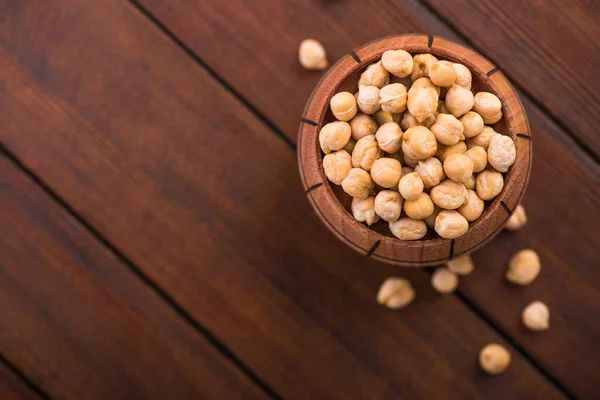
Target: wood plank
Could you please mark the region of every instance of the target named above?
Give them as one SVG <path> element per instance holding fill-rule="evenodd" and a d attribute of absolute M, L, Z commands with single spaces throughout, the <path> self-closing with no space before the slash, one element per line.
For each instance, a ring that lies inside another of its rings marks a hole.
<path fill-rule="evenodd" d="M 525 397 L 563 398 L 562 394 L 513 349 L 513 363 L 504 375 L 492 379 L 479 370 L 476 359 L 479 349 L 489 341 L 504 341 L 454 296 L 435 296 L 424 270 L 402 270 L 415 284 L 420 300 L 398 314 L 376 305 L 374 295 L 383 279 L 400 271 L 354 254 L 325 230 L 311 210 L 300 185 L 294 151 L 252 115 L 201 68 L 125 2 L 63 1 L 30 3 L 22 10 L 14 10 L 0 29 L 1 61 L 0 66 L 0 118 L 5 122 L 0 138 L 79 212 L 232 349 L 251 368 L 285 398 L 490 398 Z"/>
<path fill-rule="evenodd" d="M 495 273 L 488 275 L 479 274 L 464 280 L 479 289 L 465 291 L 470 299 L 485 309 L 488 315 L 540 361 L 541 365 L 561 381 L 581 395 L 588 393 L 598 381 L 589 375 L 595 368 L 594 362 L 599 359 L 595 343 L 600 326 L 596 319 L 587 320 L 586 315 L 596 315 L 600 286 L 595 249 L 600 241 L 596 227 L 599 223 L 597 193 L 600 173 L 598 167 L 558 128 L 537 107 L 524 99 L 534 131 L 534 171 L 525 204 L 531 206 L 532 220 L 528 229 L 514 236 L 509 249 L 499 241 L 488 246 L 478 256 L 479 263 L 487 264 L 484 259 L 495 260 Z M 353 2 L 293 3 L 270 0 L 262 1 L 262 7 L 248 9 L 238 1 L 229 1 L 227 5 L 198 1 L 182 3 L 176 0 L 167 3 L 153 0 L 142 0 L 143 4 L 207 63 L 218 74 L 254 105 L 288 137 L 294 140 L 304 103 L 321 74 L 303 71 L 296 60 L 296 46 L 304 37 L 314 37 L 323 41 L 333 61 L 347 54 L 350 49 L 372 39 L 394 33 L 427 32 L 460 40 L 456 35 L 416 2 L 399 2 L 385 6 L 386 2 Z M 502 304 L 504 297 L 495 298 L 486 294 L 498 290 L 494 285 L 502 285 L 503 266 L 510 253 L 534 243 L 542 253 L 548 278 L 544 280 L 544 291 L 523 290 L 519 302 L 508 311 Z M 518 310 L 526 304 L 524 297 L 535 294 L 556 308 L 557 317 L 552 336 L 526 336 L 519 324 Z M 571 234 L 559 234 L 549 215 L 564 225 Z M 574 338 L 578 340 L 551 340 L 557 337 Z M 243 69 L 236 61 L 244 58 Z M 391 12 L 383 12 L 387 7 L 394 7 Z"/>
<path fill-rule="evenodd" d="M 24 380 L 8 368 L 4 363 L 0 362 L 0 392 L 2 400 L 38 400 L 42 398 L 34 392 L 27 384 Z"/>
<path fill-rule="evenodd" d="M 7 234 L 0 243 L 0 297 L 0 352 L 53 398 L 68 399 L 114 399 L 135 398 L 154 399 L 177 398 L 266 398 L 258 388 L 178 315 L 41 190 L 5 158 L 0 157 L 0 231 Z"/>

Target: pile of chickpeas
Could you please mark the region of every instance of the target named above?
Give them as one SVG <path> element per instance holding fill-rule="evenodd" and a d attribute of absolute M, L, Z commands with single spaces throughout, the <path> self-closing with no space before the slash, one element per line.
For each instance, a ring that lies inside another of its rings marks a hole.
<path fill-rule="evenodd" d="M 471 92 L 471 72 L 464 65 L 438 59 L 431 54 L 411 54 L 403 50 L 387 50 L 380 60 L 368 66 L 360 76 L 357 93 L 343 92 L 335 94 L 330 101 L 331 111 L 337 120 L 323 126 L 319 133 L 319 143 L 324 154 L 323 169 L 329 181 L 342 187 L 344 192 L 353 197 L 351 208 L 354 218 L 370 226 L 381 219 L 387 222 L 393 235 L 402 240 L 417 240 L 423 238 L 431 227 L 442 238 L 453 239 L 465 234 L 470 224 L 482 215 L 486 201 L 491 201 L 502 191 L 505 174 L 515 161 L 516 153 L 514 142 L 509 136 L 495 131 L 490 125 L 502 119 L 502 103 L 492 92 Z"/>

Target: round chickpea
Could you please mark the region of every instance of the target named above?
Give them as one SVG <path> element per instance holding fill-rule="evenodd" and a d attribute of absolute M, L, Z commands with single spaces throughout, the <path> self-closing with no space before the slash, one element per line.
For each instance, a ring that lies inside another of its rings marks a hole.
<path fill-rule="evenodd" d="M 446 96 L 445 101 L 446 106 L 451 113 L 454 117 L 458 118 L 465 114 L 471 110 L 473 106 L 473 101 L 474 97 L 472 92 L 468 89 L 454 83 L 449 90 Z"/>
<path fill-rule="evenodd" d="M 435 270 L 431 277 L 431 283 L 434 289 L 440 293 L 444 294 L 448 294 L 454 292 L 458 285 L 459 280 L 456 274 L 448 269 L 443 267 L 440 267 Z"/>
<path fill-rule="evenodd" d="M 352 156 L 352 164 L 354 168 L 359 167 L 368 172 L 376 159 L 380 158 L 382 152 L 378 145 L 374 135 L 370 135 L 364 137 L 357 141 Z"/>
<path fill-rule="evenodd" d="M 403 160 L 405 165 L 414 169 L 418 163 L 418 160 L 409 156 L 405 154 L 402 154 Z"/>
<path fill-rule="evenodd" d="M 391 190 L 382 190 L 376 195 L 375 200 L 375 212 L 384 220 L 388 222 L 396 221 L 400 217 L 404 201 L 399 193 Z"/>
<path fill-rule="evenodd" d="M 418 54 L 413 56 L 413 67 L 412 72 L 410 77 L 413 82 L 422 77 L 428 77 L 430 67 L 439 60 L 436 57 L 430 54 L 426 53 L 427 54 Z"/>
<path fill-rule="evenodd" d="M 397 186 L 401 177 L 401 171 L 402 167 L 399 161 L 393 158 L 378 158 L 373 164 L 371 168 L 371 176 L 374 182 L 380 186 L 386 188 Z"/>
<path fill-rule="evenodd" d="M 402 151 L 410 157 L 420 160 L 431 157 L 437 152 L 437 142 L 434 134 L 428 129 L 425 127 L 418 126 L 407 129 L 402 138 Z"/>
<path fill-rule="evenodd" d="M 534 250 L 528 249 L 522 249 L 509 259 L 508 269 L 506 273 L 506 278 L 511 282 L 521 286 L 526 286 L 532 283 L 538 276 L 541 270 L 541 264 L 539 256 Z"/>
<path fill-rule="evenodd" d="M 325 50 L 321 43 L 313 39 L 305 39 L 300 44 L 298 53 L 299 61 L 304 68 L 310 70 L 322 70 L 328 68 L 328 63 Z"/>
<path fill-rule="evenodd" d="M 358 106 L 361 112 L 365 114 L 373 114 L 378 111 L 381 107 L 379 103 L 380 99 L 380 89 L 375 86 L 360 86 L 358 92 L 356 100 Z"/>
<path fill-rule="evenodd" d="M 521 229 L 527 222 L 527 218 L 524 207 L 520 203 L 513 212 L 513 213 L 506 223 L 505 228 L 510 231 L 515 231 Z"/>
<path fill-rule="evenodd" d="M 378 221 L 379 217 L 376 213 L 374 204 L 375 200 L 375 196 L 370 196 L 365 199 L 353 198 L 351 205 L 351 210 L 354 217 L 357 221 L 362 222 L 366 222 L 368 226 L 369 226 Z"/>
<path fill-rule="evenodd" d="M 403 198 L 407 200 L 414 200 L 418 199 L 423 192 L 424 187 L 423 182 L 420 177 L 416 172 L 413 172 L 408 174 L 401 177 L 398 185 L 399 191 Z"/>
<path fill-rule="evenodd" d="M 460 116 L 460 121 L 463 126 L 463 132 L 466 138 L 470 138 L 479 135 L 483 130 L 484 126 L 484 122 L 482 117 L 477 113 L 473 111 L 470 111 L 461 117 Z"/>
<path fill-rule="evenodd" d="M 407 91 L 405 86 L 400 83 L 394 83 L 385 86 L 381 89 L 380 94 L 380 101 L 379 101 L 382 110 L 387 112 L 394 113 L 398 113 L 406 111 L 407 101 Z"/>
<path fill-rule="evenodd" d="M 447 267 L 450 271 L 458 275 L 468 275 L 474 271 L 474 265 L 472 260 L 469 255 L 463 255 L 453 259 L 448 262 Z"/>
<path fill-rule="evenodd" d="M 329 181 L 337 185 L 341 185 L 342 181 L 347 177 L 349 172 L 352 168 L 351 157 L 349 153 L 344 150 L 340 150 L 335 152 L 325 155 L 323 159 L 323 166 L 325 174 Z"/>
<path fill-rule="evenodd" d="M 412 302 L 415 296 L 415 291 L 411 283 L 407 279 L 394 277 L 389 278 L 381 285 L 377 295 L 377 302 L 391 309 L 395 310 L 403 308 Z"/>
<path fill-rule="evenodd" d="M 493 136 L 492 137 L 487 152 L 489 164 L 495 169 L 500 172 L 507 172 L 510 167 L 515 162 L 516 154 L 515 146 L 513 141 L 509 136 L 498 134 Z"/>
<path fill-rule="evenodd" d="M 458 63 L 452 63 L 456 73 L 456 79 L 455 83 L 458 85 L 463 87 L 467 89 L 471 89 L 472 77 L 471 73 L 469 69 L 463 65 Z"/>
<path fill-rule="evenodd" d="M 438 185 L 440 182 L 446 178 L 444 171 L 443 165 L 438 159 L 434 157 L 430 157 L 425 160 L 418 162 L 415 168 L 415 172 L 420 176 L 423 182 L 425 188 L 431 188 Z"/>
<path fill-rule="evenodd" d="M 348 121 L 356 115 L 357 111 L 357 107 L 356 100 L 353 94 L 348 92 L 341 92 L 336 94 L 331 98 L 330 103 L 330 107 L 334 116 L 341 121 Z"/>
<path fill-rule="evenodd" d="M 375 86 L 381 88 L 386 85 L 390 82 L 390 78 L 389 74 L 382 65 L 382 61 L 379 61 L 370 65 L 366 69 L 361 75 L 358 83 L 358 87 L 363 86 Z"/>
<path fill-rule="evenodd" d="M 453 239 L 460 237 L 467 232 L 469 225 L 467 220 L 458 212 L 454 210 L 443 210 L 438 215 L 435 221 L 435 230 L 442 238 Z"/>
<path fill-rule="evenodd" d="M 434 203 L 441 208 L 447 210 L 454 210 L 463 205 L 467 198 L 468 193 L 467 190 L 463 184 L 446 179 L 436 186 L 431 189 L 430 195 Z"/>
<path fill-rule="evenodd" d="M 522 319 L 523 323 L 529 330 L 534 331 L 538 331 L 547 330 L 549 327 L 550 310 L 546 304 L 540 301 L 534 301 L 527 306 L 522 312 Z"/>
<path fill-rule="evenodd" d="M 474 190 L 468 190 L 467 198 L 464 204 L 458 208 L 458 212 L 469 222 L 472 222 L 478 219 L 482 214 L 485 206 L 484 202 L 477 194 Z"/>
<path fill-rule="evenodd" d="M 425 223 L 421 220 L 415 220 L 407 217 L 403 217 L 393 222 L 389 222 L 389 227 L 393 235 L 402 240 L 416 240 L 420 239 L 426 235 L 427 231 L 427 227 Z"/>
<path fill-rule="evenodd" d="M 319 140 L 322 151 L 327 154 L 334 150 L 339 150 L 345 147 L 350 138 L 351 134 L 350 124 L 342 121 L 336 121 L 324 125 L 319 134 Z"/>
<path fill-rule="evenodd" d="M 435 136 L 439 143 L 446 145 L 452 145 L 457 144 L 463 132 L 463 126 L 460 121 L 450 114 L 438 114 L 435 122 L 430 129 Z"/>
<path fill-rule="evenodd" d="M 473 146 L 464 153 L 466 155 L 472 160 L 474 165 L 473 172 L 477 173 L 483 171 L 487 165 L 487 157 L 488 159 L 487 153 L 483 147 L 479 146 Z"/>
<path fill-rule="evenodd" d="M 499 134 L 493 130 L 494 129 L 488 126 L 484 126 L 482 132 L 478 135 L 467 139 L 467 146 L 469 149 L 475 146 L 479 146 L 484 148 L 487 152 L 492 137 Z"/>
<path fill-rule="evenodd" d="M 409 217 L 413 219 L 423 219 L 429 216 L 433 213 L 434 209 L 434 205 L 430 197 L 427 193 L 421 193 L 416 200 L 406 200 L 403 207 L 405 214 Z"/>
<path fill-rule="evenodd" d="M 493 124 L 499 121 L 502 117 L 502 104 L 497 96 L 489 92 L 478 92 L 474 97 L 473 110 L 478 113 L 482 117 L 485 124 Z"/>
<path fill-rule="evenodd" d="M 451 154 L 446 157 L 443 164 L 445 175 L 451 180 L 462 183 L 466 183 L 473 173 L 474 163 L 467 155 L 463 154 Z"/>
<path fill-rule="evenodd" d="M 502 174 L 498 172 L 494 171 L 484 170 L 477 175 L 476 182 L 476 191 L 479 197 L 484 200 L 492 200 L 502 191 L 504 183 Z"/>
<path fill-rule="evenodd" d="M 443 61 L 438 61 L 431 65 L 429 72 L 429 77 L 434 84 L 441 87 L 445 87 L 450 86 L 456 81 L 457 75 L 452 63 L 441 60 Z"/>
<path fill-rule="evenodd" d="M 377 131 L 375 135 L 379 146 L 382 150 L 390 154 L 398 152 L 401 148 L 402 144 L 402 139 L 403 133 L 398 124 L 394 122 L 389 122 L 382 125 Z"/>
<path fill-rule="evenodd" d="M 354 140 L 359 140 L 366 136 L 373 135 L 377 130 L 377 124 L 374 119 L 369 115 L 359 113 L 349 122 L 351 129 L 351 135 Z"/>
<path fill-rule="evenodd" d="M 366 199 L 374 188 L 374 184 L 369 173 L 360 168 L 352 168 L 348 174 L 348 175 L 342 182 L 342 187 L 345 192 L 351 196 L 357 198 L 362 199 Z"/>
<path fill-rule="evenodd" d="M 449 146 L 439 144 L 438 149 L 435 155 L 441 162 L 444 162 L 447 157 L 452 154 L 463 154 L 467 150 L 467 146 L 464 141 L 459 141 L 457 144 Z"/>
<path fill-rule="evenodd" d="M 389 50 L 384 52 L 381 59 L 383 67 L 389 72 L 393 75 L 399 78 L 403 78 L 409 76 L 413 69 L 413 57 L 409 53 L 404 50 Z"/>
<path fill-rule="evenodd" d="M 420 123 L 422 123 L 429 118 L 435 119 L 435 112 L 437 111 L 438 103 L 438 94 L 432 87 L 418 88 L 413 86 L 409 91 L 407 105 L 408 110 L 415 118 Z"/>
<path fill-rule="evenodd" d="M 482 349 L 479 355 L 479 364 L 484 371 L 491 375 L 497 375 L 505 371 L 511 361 L 511 356 L 507 349 L 499 344 L 494 343 L 490 343 Z"/>

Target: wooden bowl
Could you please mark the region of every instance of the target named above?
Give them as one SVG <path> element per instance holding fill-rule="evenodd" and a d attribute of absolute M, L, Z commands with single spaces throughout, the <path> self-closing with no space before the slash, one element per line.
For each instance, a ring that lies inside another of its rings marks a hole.
<path fill-rule="evenodd" d="M 353 249 L 374 259 L 391 264 L 418 267 L 441 264 L 457 256 L 467 254 L 477 249 L 489 241 L 498 233 L 521 200 L 528 183 L 532 160 L 532 147 L 529 124 L 522 104 L 512 86 L 501 72 L 485 58 L 468 48 L 443 38 L 424 35 L 400 35 L 377 40 L 360 47 L 343 58 L 332 67 L 317 85 L 307 103 L 300 125 L 298 141 L 298 159 L 301 178 L 308 197 L 317 214 L 328 228 L 340 239 Z M 472 89 L 475 93 L 484 90 L 496 94 L 502 102 L 503 118 L 493 126 L 494 130 L 510 136 L 516 144 L 516 161 L 505 175 L 505 183 L 502 192 L 491 202 L 486 202 L 486 209 L 480 218 L 472 223 L 465 235 L 453 240 L 440 238 L 431 228 L 423 239 L 415 241 L 403 241 L 392 235 L 386 222 L 381 221 L 369 227 L 355 220 L 350 211 L 351 197 L 344 193 L 341 187 L 330 183 L 325 176 L 322 164 L 322 155 L 318 140 L 318 133 L 323 125 L 335 120 L 329 108 L 329 102 L 332 96 L 341 91 L 356 92 L 358 79 L 365 67 L 380 59 L 384 51 L 392 49 L 403 49 L 411 53 L 430 53 L 439 58 L 461 63 L 471 70 L 473 77 Z"/>

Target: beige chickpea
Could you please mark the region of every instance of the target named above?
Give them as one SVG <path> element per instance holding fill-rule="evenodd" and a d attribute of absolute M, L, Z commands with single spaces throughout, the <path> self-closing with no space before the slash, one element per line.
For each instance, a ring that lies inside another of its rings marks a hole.
<path fill-rule="evenodd" d="M 331 98 L 330 103 L 330 107 L 334 116 L 341 121 L 348 121 L 352 119 L 356 114 L 358 109 L 357 106 L 356 99 L 352 93 L 348 92 L 341 92 L 336 94 Z"/>
<path fill-rule="evenodd" d="M 371 177 L 376 184 L 385 188 L 390 188 L 398 185 L 401 175 L 402 166 L 398 160 L 391 158 L 380 158 L 375 161 L 371 167 Z"/>
<path fill-rule="evenodd" d="M 388 71 L 382 66 L 382 62 L 380 61 L 369 65 L 366 69 L 361 75 L 358 83 L 358 87 L 363 86 L 375 86 L 381 89 L 381 88 L 389 83 L 390 77 Z"/>
<path fill-rule="evenodd" d="M 406 175 L 403 175 L 400 179 L 398 187 L 399 187 L 399 191 L 403 198 L 407 200 L 414 200 L 418 199 L 423 192 L 424 187 L 423 182 L 420 177 L 415 171 Z"/>
<path fill-rule="evenodd" d="M 456 81 L 454 83 L 467 89 L 471 89 L 472 77 L 471 73 L 469 69 L 463 65 L 458 63 L 452 63 L 456 73 Z"/>
<path fill-rule="evenodd" d="M 474 163 L 467 155 L 463 154 L 451 154 L 445 158 L 443 163 L 444 171 L 447 177 L 452 180 L 456 182 L 465 183 L 471 177 L 473 173 Z"/>
<path fill-rule="evenodd" d="M 324 125 L 319 134 L 319 140 L 322 151 L 326 154 L 328 154 L 332 151 L 344 148 L 350 139 L 351 133 L 350 123 L 341 121 L 335 121 Z"/>
<path fill-rule="evenodd" d="M 449 239 L 455 239 L 461 236 L 467 232 L 469 225 L 467 220 L 458 212 L 454 210 L 443 210 L 438 215 L 435 221 L 435 230 L 442 238 Z"/>
<path fill-rule="evenodd" d="M 402 155 L 402 157 L 405 165 L 414 169 L 418 163 L 419 160 L 416 159 L 409 156 L 405 154 Z"/>
<path fill-rule="evenodd" d="M 382 110 L 377 110 L 373 115 L 373 117 L 378 125 L 379 126 L 381 126 L 386 123 L 390 122 L 394 122 L 399 124 L 401 122 L 403 115 L 402 113 L 392 113 L 386 112 Z"/>
<path fill-rule="evenodd" d="M 437 150 L 437 142 L 433 133 L 425 127 L 417 126 L 408 129 L 404 134 L 402 138 L 402 152 L 412 158 L 422 160 L 433 156 Z"/>
<path fill-rule="evenodd" d="M 353 215 L 356 220 L 360 222 L 365 222 L 369 226 L 378 221 L 379 217 L 375 211 L 375 196 L 369 196 L 365 199 L 353 198 L 351 205 L 351 210 Z"/>
<path fill-rule="evenodd" d="M 520 203 L 513 212 L 512 216 L 508 220 L 504 228 L 510 231 L 515 231 L 521 229 L 527 222 L 527 218 L 524 207 Z"/>
<path fill-rule="evenodd" d="M 354 140 L 359 140 L 366 136 L 373 135 L 377 130 L 378 126 L 373 117 L 362 113 L 358 113 L 349 123 L 351 128 L 351 135 Z"/>
<path fill-rule="evenodd" d="M 410 77 L 413 82 L 422 77 L 428 77 L 430 67 L 439 60 L 431 54 L 425 53 L 427 54 L 417 54 L 413 56 L 413 69 Z"/>
<path fill-rule="evenodd" d="M 441 92 L 441 88 L 433 83 L 429 78 L 425 77 L 422 77 L 413 82 L 410 88 L 415 90 L 428 88 L 436 90 L 435 91 L 439 98 L 439 96 Z"/>
<path fill-rule="evenodd" d="M 478 113 L 482 117 L 485 124 L 493 124 L 499 121 L 502 117 L 502 106 L 501 102 L 497 96 L 489 92 L 478 92 L 474 97 L 473 110 Z"/>
<path fill-rule="evenodd" d="M 474 270 L 474 264 L 470 255 L 463 255 L 453 259 L 448 262 L 447 267 L 450 271 L 458 275 L 467 275 L 471 274 Z"/>
<path fill-rule="evenodd" d="M 380 99 L 380 89 L 375 86 L 360 86 L 356 98 L 357 105 L 361 112 L 365 114 L 373 114 L 381 108 L 379 103 Z"/>
<path fill-rule="evenodd" d="M 522 286 L 526 286 L 532 283 L 538 276 L 541 270 L 541 264 L 539 256 L 534 250 L 528 249 L 523 249 L 513 255 L 509 261 L 506 276 L 507 280 L 515 284 Z"/>
<path fill-rule="evenodd" d="M 464 154 L 470 158 L 473 162 L 474 167 L 473 172 L 477 173 L 483 171 L 487 165 L 487 153 L 483 147 L 479 146 L 474 146 L 467 150 Z"/>
<path fill-rule="evenodd" d="M 438 142 L 447 145 L 452 145 L 457 144 L 463 132 L 463 126 L 459 120 L 450 114 L 438 114 L 435 122 L 430 129 L 435 136 Z"/>
<path fill-rule="evenodd" d="M 439 99 L 438 104 L 437 114 L 450 114 L 450 112 L 447 108 L 445 104 L 445 101 L 440 100 Z"/>
<path fill-rule="evenodd" d="M 354 148 L 356 144 L 356 140 L 352 138 L 351 137 L 345 147 L 342 149 L 349 153 L 350 154 L 352 153 Z"/>
<path fill-rule="evenodd" d="M 467 198 L 468 193 L 467 190 L 463 184 L 447 179 L 431 189 L 430 196 L 435 204 L 445 210 L 454 210 L 463 205 Z"/>
<path fill-rule="evenodd" d="M 415 297 L 415 291 L 411 283 L 407 279 L 395 277 L 389 278 L 381 285 L 377 295 L 377 302 L 382 305 L 394 310 L 402 308 L 411 303 Z"/>
<path fill-rule="evenodd" d="M 468 190 L 467 198 L 464 204 L 457 209 L 457 210 L 468 222 L 472 222 L 478 219 L 482 215 L 485 206 L 484 202 L 477 194 L 474 190 Z"/>
<path fill-rule="evenodd" d="M 381 60 L 383 67 L 389 72 L 393 75 L 399 78 L 403 78 L 409 76 L 413 69 L 413 58 L 409 53 L 404 50 L 388 50 L 383 53 Z"/>
<path fill-rule="evenodd" d="M 415 117 L 418 122 L 422 123 L 427 119 L 435 116 L 438 106 L 439 94 L 436 90 L 437 86 L 434 86 L 427 78 L 421 78 L 413 84 L 408 92 L 408 96 L 407 107 L 409 112 Z"/>
<path fill-rule="evenodd" d="M 389 223 L 389 227 L 391 231 L 398 239 L 405 240 L 416 240 L 420 239 L 426 235 L 427 231 L 427 225 L 421 220 L 417 220 L 406 217 L 402 217 L 395 221 Z"/>
<path fill-rule="evenodd" d="M 413 219 L 423 219 L 429 216 L 433 213 L 434 209 L 434 205 L 430 197 L 427 193 L 421 193 L 417 199 L 413 200 L 406 200 L 404 203 L 403 210 L 407 216 Z"/>
<path fill-rule="evenodd" d="M 370 171 L 372 164 L 381 156 L 382 152 L 378 145 L 374 135 L 369 135 L 358 140 L 352 154 L 352 164 L 354 168 L 359 167 L 366 171 Z"/>
<path fill-rule="evenodd" d="M 431 277 L 431 283 L 434 289 L 438 292 L 443 294 L 447 294 L 451 293 L 455 291 L 458 285 L 459 281 L 458 277 L 455 273 L 444 267 L 440 267 L 435 270 Z"/>
<path fill-rule="evenodd" d="M 452 154 L 463 154 L 467 150 L 467 146 L 464 141 L 459 141 L 457 144 L 449 146 L 441 145 L 443 144 L 438 144 L 438 149 L 435 155 L 441 162 L 444 162 L 447 157 Z"/>
<path fill-rule="evenodd" d="M 403 166 L 402 169 L 402 176 L 404 176 L 414 172 L 414 169 L 409 166 Z"/>
<path fill-rule="evenodd" d="M 432 126 L 435 122 L 436 116 L 432 115 L 425 119 L 422 123 L 417 120 L 409 111 L 405 111 L 401 123 L 402 129 L 405 130 L 415 126 L 424 126 L 428 128 Z"/>
<path fill-rule="evenodd" d="M 436 219 L 438 215 L 442 210 L 441 208 L 434 204 L 434 209 L 432 214 L 424 219 L 425 222 L 428 227 L 433 229 L 435 225 L 435 219 Z"/>
<path fill-rule="evenodd" d="M 456 84 L 453 84 L 449 90 L 445 98 L 445 102 L 446 106 L 451 113 L 454 117 L 458 118 L 462 116 L 471 110 L 473 106 L 473 94 L 470 90 Z"/>
<path fill-rule="evenodd" d="M 377 141 L 380 148 L 384 151 L 391 154 L 397 152 L 401 149 L 403 133 L 398 124 L 394 122 L 388 122 L 380 127 L 377 131 L 375 135 Z"/>
<path fill-rule="evenodd" d="M 481 350 L 479 356 L 479 363 L 481 368 L 490 375 L 497 375 L 505 371 L 511 361 L 511 356 L 507 349 L 502 345 L 494 343 L 490 343 Z"/>
<path fill-rule="evenodd" d="M 516 156 L 516 151 L 514 142 L 509 136 L 499 134 L 492 136 L 487 152 L 488 162 L 493 168 L 499 172 L 507 172 L 510 167 L 515 162 Z"/>
<path fill-rule="evenodd" d="M 442 163 L 438 159 L 434 157 L 430 157 L 425 160 L 419 161 L 415 168 L 415 172 L 420 176 L 423 182 L 425 188 L 431 188 L 438 185 L 440 182 L 446 178 L 443 167 Z"/>
<path fill-rule="evenodd" d="M 484 126 L 484 122 L 482 117 L 477 113 L 473 111 L 470 111 L 461 117 L 460 116 L 460 121 L 463 126 L 463 132 L 466 138 L 470 138 L 479 135 L 483 130 Z"/>
<path fill-rule="evenodd" d="M 434 84 L 441 87 L 446 87 L 450 86 L 456 81 L 457 75 L 452 63 L 442 60 L 431 65 L 429 72 L 429 77 Z"/>
<path fill-rule="evenodd" d="M 484 200 L 492 200 L 502 191 L 504 183 L 503 177 L 501 173 L 494 171 L 484 170 L 477 175 L 476 182 L 476 191 L 479 197 Z"/>
<path fill-rule="evenodd" d="M 342 181 L 342 187 L 345 192 L 349 195 L 356 198 L 362 199 L 366 199 L 374 188 L 374 184 L 369 173 L 360 168 L 352 168 L 349 172 L 347 177 Z"/>
<path fill-rule="evenodd" d="M 535 301 L 527 305 L 522 312 L 522 321 L 526 328 L 532 331 L 538 331 L 547 330 L 549 327 L 550 311 L 547 305 L 540 301 Z"/>
<path fill-rule="evenodd" d="M 400 217 L 404 201 L 399 193 L 392 190 L 382 190 L 376 195 L 375 200 L 375 211 L 384 221 L 391 222 L 396 220 Z"/>
<path fill-rule="evenodd" d="M 344 150 L 341 150 L 325 155 L 323 159 L 323 166 L 325 174 L 329 181 L 337 185 L 341 185 L 342 181 L 345 179 L 352 168 L 351 157 L 349 153 Z"/>
<path fill-rule="evenodd" d="M 388 112 L 393 113 L 398 113 L 406 111 L 407 99 L 407 91 L 405 86 L 399 83 L 394 83 L 384 86 L 380 91 L 380 99 L 381 109 Z"/>
<path fill-rule="evenodd" d="M 465 187 L 470 190 L 475 190 L 476 186 L 475 185 L 475 179 L 476 175 L 474 174 L 468 178 L 466 182 L 464 182 Z"/>
<path fill-rule="evenodd" d="M 322 70 L 328 68 L 328 63 L 325 50 L 321 43 L 313 39 L 305 39 L 300 44 L 298 52 L 299 61 L 304 68 L 310 70 Z"/>
<path fill-rule="evenodd" d="M 482 131 L 479 135 L 467 139 L 467 146 L 469 149 L 475 146 L 479 146 L 485 148 L 483 149 L 487 151 L 491 140 L 494 136 L 499 134 L 490 127 L 485 125 Z"/>

